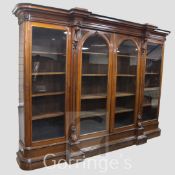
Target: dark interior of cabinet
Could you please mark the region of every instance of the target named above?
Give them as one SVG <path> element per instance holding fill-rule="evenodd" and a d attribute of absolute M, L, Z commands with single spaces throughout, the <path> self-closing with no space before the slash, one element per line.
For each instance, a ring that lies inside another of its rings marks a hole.
<path fill-rule="evenodd" d="M 52 113 L 60 112 L 64 112 L 64 100 L 65 96 L 63 95 L 57 95 L 59 96 L 55 95 L 57 96 L 50 96 L 36 97 L 32 99 L 32 111 L 33 117 L 38 115 Z"/>
<path fill-rule="evenodd" d="M 65 88 L 65 76 L 63 75 L 46 75 L 44 76 L 33 76 L 32 79 L 32 90 L 33 94 L 37 93 L 54 92 L 64 92 Z"/>
<path fill-rule="evenodd" d="M 107 54 L 105 55 L 99 53 L 98 55 L 98 53 L 96 54 L 90 53 L 86 51 L 87 53 L 84 52 L 83 55 L 82 72 L 82 74 L 107 74 L 108 72 L 108 58 Z"/>
<path fill-rule="evenodd" d="M 118 74 L 127 74 L 136 75 L 137 73 L 137 56 L 129 57 L 131 56 L 122 56 L 118 55 L 117 66 L 117 70 Z"/>
<path fill-rule="evenodd" d="M 150 95 L 146 95 L 145 93 L 143 103 L 144 105 L 151 104 L 152 97 Z"/>
<path fill-rule="evenodd" d="M 63 74 L 63 76 L 57 75 L 51 76 L 53 75 L 50 75 L 46 76 L 33 76 L 32 81 L 32 90 L 33 94 L 41 92 L 43 93 L 46 92 L 64 92 L 65 88 L 65 78 Z"/>
<path fill-rule="evenodd" d="M 81 111 L 91 111 L 104 110 L 104 112 L 106 108 L 106 104 L 107 100 L 105 99 L 89 99 L 87 100 L 82 100 L 81 103 Z"/>
<path fill-rule="evenodd" d="M 160 73 L 161 60 L 159 59 L 147 59 L 146 68 L 146 72 L 153 73 Z"/>
<path fill-rule="evenodd" d="M 52 54 L 47 53 L 49 54 L 36 53 L 38 54 L 33 54 L 32 61 L 32 71 L 33 73 L 44 72 L 65 72 L 65 57 L 66 59 L 65 55 L 60 55 L 56 53 L 54 54 L 50 53 Z"/>
<path fill-rule="evenodd" d="M 45 28 L 35 27 L 33 27 L 32 30 L 32 51 L 35 52 L 41 52 L 58 53 L 65 53 L 66 51 L 66 32 L 61 30 Z"/>
<path fill-rule="evenodd" d="M 107 115 L 106 108 L 106 99 L 90 99 L 86 100 L 82 100 L 81 103 L 80 121 L 80 134 L 83 134 L 105 130 L 106 120 L 106 113 Z"/>
<path fill-rule="evenodd" d="M 82 80 L 82 95 L 85 94 L 106 94 L 107 96 L 107 77 L 83 77 Z"/>
<path fill-rule="evenodd" d="M 143 120 L 147 120 L 156 119 L 158 116 L 158 112 L 157 114 L 158 110 L 157 106 L 153 107 L 154 106 L 147 106 L 143 108 L 142 117 Z"/>
<path fill-rule="evenodd" d="M 115 115 L 115 128 L 122 127 L 128 125 L 133 124 L 134 120 L 134 112 L 131 111 L 131 112 L 120 113 L 120 114 Z"/>
<path fill-rule="evenodd" d="M 136 91 L 136 82 L 135 77 L 118 77 L 117 80 L 117 88 L 116 92 L 124 92 L 135 93 Z"/>
<path fill-rule="evenodd" d="M 32 140 L 34 141 L 47 139 L 59 137 L 63 137 L 64 135 L 64 116 L 60 116 L 56 117 L 47 119 L 37 120 L 36 120 L 32 122 Z"/>
<path fill-rule="evenodd" d="M 81 117 L 80 123 L 81 129 L 80 127 L 81 131 L 80 129 L 80 134 L 85 134 L 95 132 L 101 131 L 106 129 L 106 115 L 102 115 L 98 116 L 94 115 L 95 116 L 91 115 L 91 117 L 85 118 L 82 119 Z"/>
<path fill-rule="evenodd" d="M 143 120 L 147 120 L 156 119 L 158 117 L 158 113 L 159 97 L 159 93 L 161 93 L 157 90 L 155 91 L 148 91 L 144 93 L 144 97 L 143 106 L 142 118 Z"/>
<path fill-rule="evenodd" d="M 116 105 L 117 111 L 115 112 L 120 111 L 121 108 L 129 109 L 133 109 L 134 111 L 135 101 L 135 96 L 129 96 L 127 97 L 128 96 L 124 97 L 118 98 L 116 100 Z"/>
<path fill-rule="evenodd" d="M 149 74 L 145 76 L 145 87 L 159 87 L 160 85 L 160 75 L 159 74 L 155 75 L 151 75 L 151 73 L 149 76 Z"/>

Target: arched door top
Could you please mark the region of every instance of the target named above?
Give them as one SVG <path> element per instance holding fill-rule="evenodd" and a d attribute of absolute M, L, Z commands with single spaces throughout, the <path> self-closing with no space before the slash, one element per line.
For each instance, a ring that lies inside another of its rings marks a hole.
<path fill-rule="evenodd" d="M 80 98 L 80 102 L 79 127 L 80 135 L 92 134 L 96 134 L 98 132 L 102 132 L 106 133 L 108 129 L 108 119 L 107 114 L 110 109 L 109 103 L 108 92 L 108 87 L 109 81 L 108 83 L 109 61 L 109 44 L 106 38 L 100 34 L 96 33 L 87 33 L 82 40 L 81 49 L 81 57 L 80 62 L 81 72 L 79 73 L 81 85 L 80 94 L 79 93 Z"/>
<path fill-rule="evenodd" d="M 92 38 L 94 41 L 95 43 L 95 38 L 97 38 L 101 39 L 102 42 L 105 42 L 107 47 L 111 46 L 110 45 L 110 43 L 108 39 L 103 33 L 97 32 L 89 32 L 85 34 L 82 38 L 80 43 L 80 47 L 84 47 L 82 46 L 86 44 L 84 43 L 88 43 L 86 42 Z"/>
<path fill-rule="evenodd" d="M 119 45 L 118 49 L 117 50 L 118 54 L 124 55 L 137 56 L 138 54 L 138 48 L 137 43 L 130 39 L 126 39 L 128 40 L 123 40 Z"/>

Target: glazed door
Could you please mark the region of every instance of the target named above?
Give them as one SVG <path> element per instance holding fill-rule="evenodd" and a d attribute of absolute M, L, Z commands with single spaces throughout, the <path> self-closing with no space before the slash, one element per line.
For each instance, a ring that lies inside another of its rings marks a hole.
<path fill-rule="evenodd" d="M 32 103 L 32 141 L 38 141 L 51 139 L 56 138 L 65 138 L 65 119 L 66 113 L 65 108 L 66 88 L 67 58 L 67 34 L 68 32 L 66 28 L 52 25 L 44 25 L 36 23 L 32 23 L 32 60 L 31 71 L 32 91 L 31 95 Z"/>
<path fill-rule="evenodd" d="M 147 51 L 145 67 L 145 74 L 144 91 L 144 95 L 142 107 L 142 119 L 145 121 L 155 119 L 159 118 L 158 117 L 159 105 L 160 95 L 161 75 L 162 55 L 162 45 L 155 43 L 148 42 L 147 47 Z"/>
<path fill-rule="evenodd" d="M 80 90 L 79 88 L 78 111 L 79 111 L 78 116 L 79 121 L 78 124 L 79 132 L 81 136 L 92 134 L 96 134 L 106 132 L 108 129 L 109 111 L 110 111 L 109 107 L 110 95 L 109 89 L 110 89 L 109 75 L 110 69 L 109 49 L 109 45 L 105 36 L 106 35 L 96 34 L 91 34 L 86 36 L 82 44 L 81 51 L 79 58 L 79 68 L 80 66 L 78 77 L 79 75 L 79 80 Z"/>
<path fill-rule="evenodd" d="M 139 56 L 138 52 L 138 48 L 135 41 L 131 40 L 126 38 L 127 39 L 122 39 L 118 41 L 119 43 L 116 49 L 116 57 L 114 57 L 114 68 L 113 75 L 114 87 L 112 92 L 113 92 L 112 115 L 112 124 L 114 129 L 119 129 L 124 127 L 133 126 L 136 120 L 137 114 L 137 107 L 138 95 L 137 91 L 138 87 L 138 75 L 139 65 L 138 67 L 139 61 L 138 56 Z"/>

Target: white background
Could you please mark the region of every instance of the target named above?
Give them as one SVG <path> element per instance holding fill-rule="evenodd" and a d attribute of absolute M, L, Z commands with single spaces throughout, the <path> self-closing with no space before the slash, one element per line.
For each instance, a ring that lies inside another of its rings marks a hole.
<path fill-rule="evenodd" d="M 151 174 L 173 174 L 174 168 L 174 153 L 175 143 L 174 138 L 175 128 L 174 124 L 175 120 L 175 39 L 175 19 L 174 21 L 175 12 L 173 0 L 143 0 L 95 0 L 34 0 L 25 1 L 21 0 L 6 0 L 1 2 L 0 11 L 0 20 L 1 24 L 0 29 L 0 115 L 1 119 L 0 126 L 0 173 L 11 174 L 29 174 L 33 175 L 40 174 L 44 175 L 53 174 L 91 174 L 108 174 L 106 173 L 122 175 L 136 175 L 140 174 L 144 175 Z M 78 7 L 86 8 L 90 11 L 99 14 L 141 23 L 150 23 L 159 26 L 159 28 L 170 30 L 171 34 L 167 38 L 165 50 L 164 71 L 163 77 L 162 92 L 160 111 L 160 127 L 162 130 L 162 136 L 148 141 L 148 143 L 140 146 L 134 146 L 91 158 L 84 161 L 86 162 L 89 160 L 107 160 L 107 164 L 113 159 L 118 160 L 118 165 L 113 167 L 106 166 L 103 162 L 95 168 L 94 166 L 83 168 L 83 163 L 78 164 L 78 169 L 75 164 L 67 166 L 63 164 L 50 169 L 44 168 L 28 172 L 20 170 L 16 162 L 16 152 L 18 149 L 18 114 L 17 112 L 18 98 L 18 27 L 17 19 L 11 12 L 15 5 L 21 2 L 27 2 L 67 9 Z M 127 166 L 124 162 L 127 160 L 131 166 Z"/>

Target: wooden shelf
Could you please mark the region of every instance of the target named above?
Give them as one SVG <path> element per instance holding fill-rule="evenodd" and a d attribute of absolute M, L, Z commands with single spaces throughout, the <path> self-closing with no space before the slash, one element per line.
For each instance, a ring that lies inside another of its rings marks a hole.
<path fill-rule="evenodd" d="M 38 51 L 32 51 L 32 54 L 38 54 L 51 55 L 59 55 L 66 56 L 66 54 L 64 53 L 56 52 L 52 52 Z"/>
<path fill-rule="evenodd" d="M 137 56 L 130 55 L 126 55 L 118 54 L 117 57 L 121 57 L 130 58 L 137 58 Z"/>
<path fill-rule="evenodd" d="M 117 107 L 116 111 L 114 112 L 116 113 L 118 113 L 131 112 L 135 110 L 131 108 Z"/>
<path fill-rule="evenodd" d="M 65 93 L 66 92 L 44 92 L 42 93 L 37 93 L 32 95 L 32 97 L 46 96 L 48 96 L 61 95 Z"/>
<path fill-rule="evenodd" d="M 146 71 L 145 75 L 159 75 L 159 73 L 153 73 L 149 72 L 151 73 L 147 72 Z"/>
<path fill-rule="evenodd" d="M 83 77 L 90 77 L 88 76 L 92 77 L 90 76 L 99 77 L 103 77 L 108 75 L 106 74 L 82 74 Z"/>
<path fill-rule="evenodd" d="M 128 74 L 118 74 L 117 77 L 136 77 L 136 75 Z"/>
<path fill-rule="evenodd" d="M 62 116 L 64 115 L 64 112 L 56 112 L 54 113 L 50 113 L 46 114 L 38 115 L 33 116 L 32 118 L 33 122 L 34 120 L 38 120 L 50 118 Z"/>
<path fill-rule="evenodd" d="M 107 55 L 105 56 L 109 55 L 107 53 L 103 53 L 93 52 L 83 52 L 81 53 L 85 54 L 98 55 Z"/>
<path fill-rule="evenodd" d="M 149 88 L 144 88 L 144 91 L 153 91 L 161 89 L 158 87 L 151 87 Z"/>
<path fill-rule="evenodd" d="M 117 92 L 116 95 L 116 97 L 121 97 L 132 96 L 136 95 L 133 93 L 121 92 Z"/>
<path fill-rule="evenodd" d="M 65 72 L 38 72 L 36 73 L 32 73 L 32 76 L 36 76 L 49 75 L 65 75 Z"/>
<path fill-rule="evenodd" d="M 80 118 L 89 118 L 93 117 L 106 115 L 106 111 L 104 110 L 99 110 L 95 111 L 91 111 L 81 112 L 80 114 Z"/>
<path fill-rule="evenodd" d="M 148 104 L 143 104 L 143 107 L 148 107 L 153 105 L 150 103 L 146 103 Z"/>
<path fill-rule="evenodd" d="M 82 95 L 81 97 L 82 101 L 84 99 L 103 99 L 107 98 L 107 94 L 90 94 L 86 95 Z"/>
<path fill-rule="evenodd" d="M 146 57 L 147 60 L 160 61 L 161 61 L 161 58 L 153 57 Z"/>

